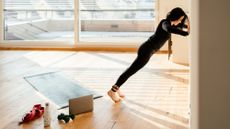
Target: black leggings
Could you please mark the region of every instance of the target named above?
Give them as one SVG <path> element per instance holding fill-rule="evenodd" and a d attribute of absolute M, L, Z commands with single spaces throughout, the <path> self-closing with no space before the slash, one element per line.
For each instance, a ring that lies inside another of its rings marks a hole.
<path fill-rule="evenodd" d="M 128 80 L 128 78 L 134 74 L 143 67 L 145 66 L 151 57 L 158 49 L 156 48 L 154 48 L 150 46 L 146 43 L 142 45 L 141 46 L 138 51 L 138 54 L 136 58 L 129 68 L 124 71 L 120 76 L 115 84 L 116 85 L 119 87 Z"/>

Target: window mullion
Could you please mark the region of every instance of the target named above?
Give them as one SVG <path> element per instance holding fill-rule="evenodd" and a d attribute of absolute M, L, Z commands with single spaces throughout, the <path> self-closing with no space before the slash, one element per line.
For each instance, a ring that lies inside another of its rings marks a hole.
<path fill-rule="evenodd" d="M 3 15 L 4 17 L 3 13 L 4 15 L 3 11 L 4 7 L 3 0 L 0 0 L 0 30 L 1 28 L 0 33 L 0 43 L 2 43 L 4 38 L 4 22 L 3 17 L 4 19 Z"/>

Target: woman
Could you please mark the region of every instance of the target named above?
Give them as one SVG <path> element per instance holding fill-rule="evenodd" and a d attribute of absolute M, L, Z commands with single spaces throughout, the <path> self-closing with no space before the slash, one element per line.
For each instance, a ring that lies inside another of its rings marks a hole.
<path fill-rule="evenodd" d="M 188 17 L 182 9 L 178 7 L 176 7 L 169 12 L 166 18 L 166 19 L 161 20 L 154 34 L 145 42 L 139 47 L 136 58 L 129 68 L 123 73 L 120 76 L 117 81 L 108 92 L 108 94 L 113 101 L 115 102 L 119 102 L 124 96 L 119 89 L 124 82 L 131 76 L 134 74 L 144 66 L 149 60 L 152 55 L 159 50 L 170 37 L 171 33 L 178 34 L 183 36 L 187 36 L 188 35 L 190 30 Z M 185 31 L 184 28 L 188 28 Z"/>

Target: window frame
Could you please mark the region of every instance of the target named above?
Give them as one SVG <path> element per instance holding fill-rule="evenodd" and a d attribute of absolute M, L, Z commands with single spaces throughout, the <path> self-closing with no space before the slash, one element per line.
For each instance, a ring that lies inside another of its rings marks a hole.
<path fill-rule="evenodd" d="M 79 38 L 79 33 L 80 23 L 79 16 L 80 12 L 79 7 L 79 1 L 81 0 L 74 0 L 74 32 L 73 43 L 67 43 L 64 41 L 50 41 L 32 40 L 28 41 L 24 40 L 4 40 L 4 9 L 4 0 L 0 1 L 0 5 L 2 8 L 0 11 L 0 26 L 2 26 L 0 32 L 0 47 L 15 48 L 60 48 L 70 49 L 79 48 L 121 48 L 119 47 L 126 48 L 137 48 L 135 47 L 139 46 L 140 42 L 134 42 L 136 41 L 122 43 L 116 42 L 117 43 L 112 42 L 108 42 L 104 43 L 99 41 L 92 42 L 88 42 L 80 41 Z M 156 10 L 157 8 L 157 0 L 156 1 L 155 8 Z M 156 20 L 153 22 L 157 22 L 157 17 L 155 17 Z M 156 14 L 155 12 L 155 16 L 157 16 Z"/>

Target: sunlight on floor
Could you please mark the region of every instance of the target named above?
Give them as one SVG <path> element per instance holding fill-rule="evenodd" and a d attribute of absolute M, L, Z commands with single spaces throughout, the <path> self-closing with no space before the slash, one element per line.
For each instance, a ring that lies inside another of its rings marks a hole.
<path fill-rule="evenodd" d="M 155 54 L 146 66 L 130 78 L 121 88 L 126 95 L 126 98 L 121 105 L 128 107 L 124 110 L 129 110 L 134 114 L 129 114 L 129 115 L 138 117 L 159 128 L 167 128 L 176 127 L 182 129 L 187 129 L 189 121 L 189 88 L 188 84 L 189 80 L 189 67 L 173 63 L 167 60 L 167 55 L 163 54 Z M 46 67 L 54 69 L 61 69 L 61 72 L 67 77 L 72 79 L 83 86 L 90 88 L 104 95 L 107 100 L 108 98 L 106 93 L 110 88 L 119 76 L 132 62 L 136 58 L 136 53 L 117 53 L 83 52 L 51 52 L 53 53 L 45 52 L 32 52 L 24 56 L 28 59 L 43 67 Z"/>

